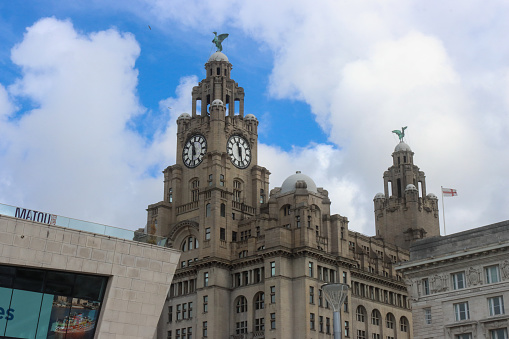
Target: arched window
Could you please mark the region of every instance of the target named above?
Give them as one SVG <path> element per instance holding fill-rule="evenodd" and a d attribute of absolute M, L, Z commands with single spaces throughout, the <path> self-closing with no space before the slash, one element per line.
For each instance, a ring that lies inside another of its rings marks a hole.
<path fill-rule="evenodd" d="M 404 316 L 403 315 L 400 319 L 400 330 L 403 332 L 408 332 L 408 323 L 409 325 L 407 318 Z"/>
<path fill-rule="evenodd" d="M 207 204 L 206 205 L 206 217 L 210 216 L 211 212 L 211 204 L 209 203 Z"/>
<path fill-rule="evenodd" d="M 242 250 L 244 251 L 239 252 L 239 258 L 244 258 L 248 256 L 248 251 L 246 250 Z"/>
<path fill-rule="evenodd" d="M 240 296 L 237 298 L 236 305 L 236 313 L 240 313 L 247 312 L 247 300 L 244 296 Z"/>
<path fill-rule="evenodd" d="M 381 316 L 380 312 L 376 309 L 374 309 L 371 314 L 371 323 L 374 325 L 380 325 L 380 320 Z"/>
<path fill-rule="evenodd" d="M 388 313 L 386 317 L 386 327 L 390 329 L 394 329 L 395 318 L 393 314 L 392 313 Z"/>
<path fill-rule="evenodd" d="M 364 322 L 365 322 L 366 313 L 366 309 L 362 306 L 358 306 L 356 310 L 356 317 L 357 321 Z"/>
<path fill-rule="evenodd" d="M 185 239 L 182 244 L 181 249 L 184 252 L 195 249 L 199 248 L 199 246 L 198 239 L 192 236 L 190 236 Z"/>
<path fill-rule="evenodd" d="M 255 310 L 264 309 L 264 292 L 260 292 L 255 295 Z"/>

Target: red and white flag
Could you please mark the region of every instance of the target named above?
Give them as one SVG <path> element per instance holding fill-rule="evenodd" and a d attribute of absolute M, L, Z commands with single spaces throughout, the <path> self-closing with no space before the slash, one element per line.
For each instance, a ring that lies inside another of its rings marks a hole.
<path fill-rule="evenodd" d="M 447 188 L 443 188 L 442 186 L 442 193 L 444 197 L 453 197 L 458 195 L 457 190 L 455 189 Z"/>

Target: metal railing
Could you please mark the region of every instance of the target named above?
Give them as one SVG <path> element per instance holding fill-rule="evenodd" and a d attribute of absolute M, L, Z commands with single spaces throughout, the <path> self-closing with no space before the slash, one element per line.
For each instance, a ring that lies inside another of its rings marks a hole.
<path fill-rule="evenodd" d="M 63 227 L 75 230 L 90 232 L 118 238 L 134 241 L 142 242 L 160 246 L 166 246 L 167 242 L 167 238 L 154 235 L 147 234 L 143 231 L 134 231 L 81 220 L 71 218 L 30 209 L 3 204 L 0 203 L 0 215 L 3 215 L 16 218 L 34 222 Z"/>

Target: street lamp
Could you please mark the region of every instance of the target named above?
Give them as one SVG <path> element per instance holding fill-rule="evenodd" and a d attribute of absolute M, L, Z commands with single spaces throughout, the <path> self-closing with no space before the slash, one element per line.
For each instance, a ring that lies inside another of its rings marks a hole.
<path fill-rule="evenodd" d="M 327 284 L 322 285 L 322 289 L 325 293 L 325 296 L 328 302 L 332 305 L 333 309 L 333 321 L 334 339 L 341 339 L 341 318 L 340 314 L 341 310 L 341 306 L 344 302 L 348 294 L 348 290 L 349 286 L 347 284 L 337 283 Z"/>

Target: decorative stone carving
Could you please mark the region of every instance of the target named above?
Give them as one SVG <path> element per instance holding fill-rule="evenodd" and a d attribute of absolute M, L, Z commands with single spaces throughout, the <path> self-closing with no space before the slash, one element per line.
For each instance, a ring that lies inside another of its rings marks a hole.
<path fill-rule="evenodd" d="M 410 296 L 413 300 L 417 300 L 418 296 L 418 289 L 417 282 L 411 279 L 406 278 L 404 279 L 406 286 L 407 284 L 407 289 L 410 295 Z"/>
<path fill-rule="evenodd" d="M 435 274 L 431 279 L 432 285 L 431 283 L 432 292 L 442 292 L 447 290 L 447 286 L 446 277 L 442 275 Z"/>
<path fill-rule="evenodd" d="M 502 264 L 501 267 L 502 275 L 504 279 L 509 279 L 509 260 L 505 260 Z"/>
<path fill-rule="evenodd" d="M 473 286 L 477 285 L 481 283 L 480 274 L 480 270 L 476 268 L 472 267 L 470 267 L 467 272 L 467 278 L 468 280 L 469 286 Z"/>

